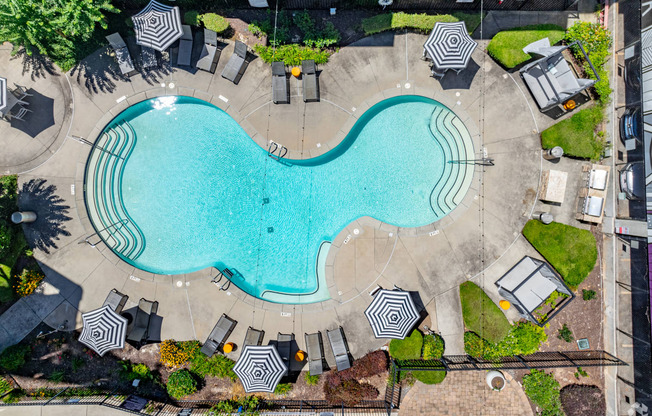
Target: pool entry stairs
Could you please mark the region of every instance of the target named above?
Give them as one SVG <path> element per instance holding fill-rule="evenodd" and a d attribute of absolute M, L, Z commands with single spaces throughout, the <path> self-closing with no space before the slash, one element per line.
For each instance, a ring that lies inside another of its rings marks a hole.
<path fill-rule="evenodd" d="M 145 248 L 145 238 L 143 233 L 131 219 L 125 209 L 122 198 L 122 177 L 125 165 L 136 144 L 136 135 L 132 126 L 127 121 L 109 126 L 96 142 L 89 157 L 86 168 L 86 181 L 85 190 L 88 213 L 101 239 L 117 254 L 127 259 L 134 260 L 140 256 Z"/>
<path fill-rule="evenodd" d="M 473 163 L 464 163 L 475 159 L 472 138 L 463 122 L 452 112 L 438 106 L 432 113 L 429 128 L 433 137 L 443 150 L 445 163 L 443 173 L 438 179 L 431 193 L 430 202 L 432 210 L 438 215 L 443 215 L 451 210 L 461 203 L 471 184 L 475 167 Z"/>

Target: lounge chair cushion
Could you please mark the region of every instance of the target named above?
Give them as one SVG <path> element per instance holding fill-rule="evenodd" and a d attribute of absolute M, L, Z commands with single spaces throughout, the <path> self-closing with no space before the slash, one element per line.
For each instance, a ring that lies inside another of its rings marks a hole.
<path fill-rule="evenodd" d="M 221 76 L 235 83 L 239 81 L 239 76 L 242 75 L 246 58 L 246 54 L 247 48 L 245 44 L 236 40 L 235 43 L 234 52 L 231 56 L 227 64 L 222 72 Z"/>

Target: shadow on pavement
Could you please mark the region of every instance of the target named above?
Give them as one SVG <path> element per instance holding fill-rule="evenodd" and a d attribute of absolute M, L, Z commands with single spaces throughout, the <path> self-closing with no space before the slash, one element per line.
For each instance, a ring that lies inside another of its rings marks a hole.
<path fill-rule="evenodd" d="M 440 83 L 444 90 L 455 89 L 470 89 L 472 83 L 475 76 L 481 67 L 471 58 L 466 68 L 459 73 L 450 70 L 441 78 Z"/>
<path fill-rule="evenodd" d="M 28 107 L 32 112 L 25 116 L 25 121 L 14 119 L 10 122 L 12 127 L 23 132 L 33 138 L 48 128 L 55 124 L 54 115 L 54 99 L 46 96 L 32 89 L 28 89 L 29 93 L 33 96 L 23 99 L 29 103 Z"/>
<path fill-rule="evenodd" d="M 34 51 L 31 55 L 28 55 L 25 49 L 21 49 L 10 59 L 23 59 L 22 63 L 23 67 L 22 72 L 24 74 L 29 73 L 32 80 L 43 77 L 47 75 L 58 76 L 57 70 L 50 59 Z"/>

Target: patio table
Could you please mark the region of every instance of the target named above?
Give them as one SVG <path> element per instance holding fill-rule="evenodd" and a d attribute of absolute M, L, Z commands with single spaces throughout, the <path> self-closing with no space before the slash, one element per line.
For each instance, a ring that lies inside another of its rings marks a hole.
<path fill-rule="evenodd" d="M 6 99 L 6 106 L 1 110 L 0 111 L 0 118 L 5 118 L 19 101 L 17 97 L 11 92 L 7 90 Z"/>
<path fill-rule="evenodd" d="M 540 200 L 555 203 L 563 204 L 568 174 L 567 172 L 555 170 L 546 170 L 542 172 L 541 183 L 541 195 Z"/>

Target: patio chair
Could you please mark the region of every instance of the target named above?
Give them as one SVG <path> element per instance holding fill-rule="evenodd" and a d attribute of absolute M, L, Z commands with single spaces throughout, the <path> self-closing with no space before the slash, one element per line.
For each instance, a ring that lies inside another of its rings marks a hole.
<path fill-rule="evenodd" d="M 310 334 L 305 333 L 305 340 L 308 357 L 309 367 L 309 375 L 319 375 L 323 373 L 324 352 L 321 332 L 318 332 Z"/>
<path fill-rule="evenodd" d="M 105 37 L 114 51 L 117 62 L 118 62 L 121 73 L 128 76 L 134 73 L 135 70 L 132 59 L 126 44 L 118 32 L 109 35 Z"/>
<path fill-rule="evenodd" d="M 178 51 L 177 61 L 177 65 L 182 66 L 191 66 L 191 60 L 193 41 L 192 31 L 190 25 L 182 25 L 183 35 L 181 36 Z"/>
<path fill-rule="evenodd" d="M 288 90 L 288 80 L 286 76 L 285 67 L 284 62 L 272 62 L 272 85 L 273 101 L 275 104 L 282 103 L 288 103 L 290 102 Z"/>
<path fill-rule="evenodd" d="M 24 117 L 28 112 L 32 112 L 33 111 L 19 106 L 19 110 L 15 113 L 10 113 L 10 115 L 11 119 L 15 119 L 19 120 L 24 121 Z"/>
<path fill-rule="evenodd" d="M 303 60 L 302 63 L 302 76 L 303 98 L 304 102 L 308 102 L 312 101 L 317 102 L 320 100 L 319 89 L 319 85 L 316 70 L 316 66 L 314 60 Z"/>
<path fill-rule="evenodd" d="M 127 340 L 139 343 L 143 343 L 146 342 L 149 336 L 149 332 L 152 316 L 155 315 L 158 309 L 158 302 L 156 301 L 152 302 L 145 299 L 141 298 L 139 302 L 134 321 L 133 327 L 128 336 L 127 335 Z"/>
<path fill-rule="evenodd" d="M 294 334 L 283 334 L 279 332 L 277 336 L 277 349 L 282 359 L 289 369 L 290 364 L 292 343 L 295 339 Z"/>
<path fill-rule="evenodd" d="M 112 310 L 118 314 L 121 313 L 128 299 L 128 296 L 118 292 L 115 288 L 110 291 L 103 304 L 103 306 L 107 305 L 111 307 Z"/>
<path fill-rule="evenodd" d="M 34 95 L 27 92 L 28 90 L 27 88 L 14 83 L 15 89 L 12 91 L 16 97 L 20 100 L 22 100 L 27 97 L 31 97 Z"/>
<path fill-rule="evenodd" d="M 243 345 L 243 349 L 247 345 L 259 346 L 263 344 L 262 343 L 264 335 L 264 331 L 255 329 L 251 327 L 248 327 Z"/>
<path fill-rule="evenodd" d="M 234 51 L 221 74 L 222 77 L 231 81 L 235 84 L 238 84 L 240 79 L 244 73 L 247 54 L 247 45 L 237 40 L 235 42 Z"/>
<path fill-rule="evenodd" d="M 327 334 L 331 348 L 335 357 L 337 370 L 340 371 L 347 369 L 351 367 L 351 361 L 349 357 L 349 351 L 344 336 L 342 326 L 337 329 L 333 330 L 328 330 Z"/>
<path fill-rule="evenodd" d="M 221 50 L 217 48 L 217 32 L 204 28 L 204 42 L 199 59 L 196 64 L 196 68 L 212 73 L 214 73 L 221 53 Z"/>
<path fill-rule="evenodd" d="M 158 66 L 155 49 L 150 48 L 145 46 L 141 46 L 141 55 L 142 65 L 144 69 L 154 68 Z"/>
<path fill-rule="evenodd" d="M 205 342 L 200 351 L 208 357 L 212 357 L 217 350 L 223 346 L 237 324 L 237 321 L 231 319 L 225 314 L 223 314 L 218 321 Z"/>

